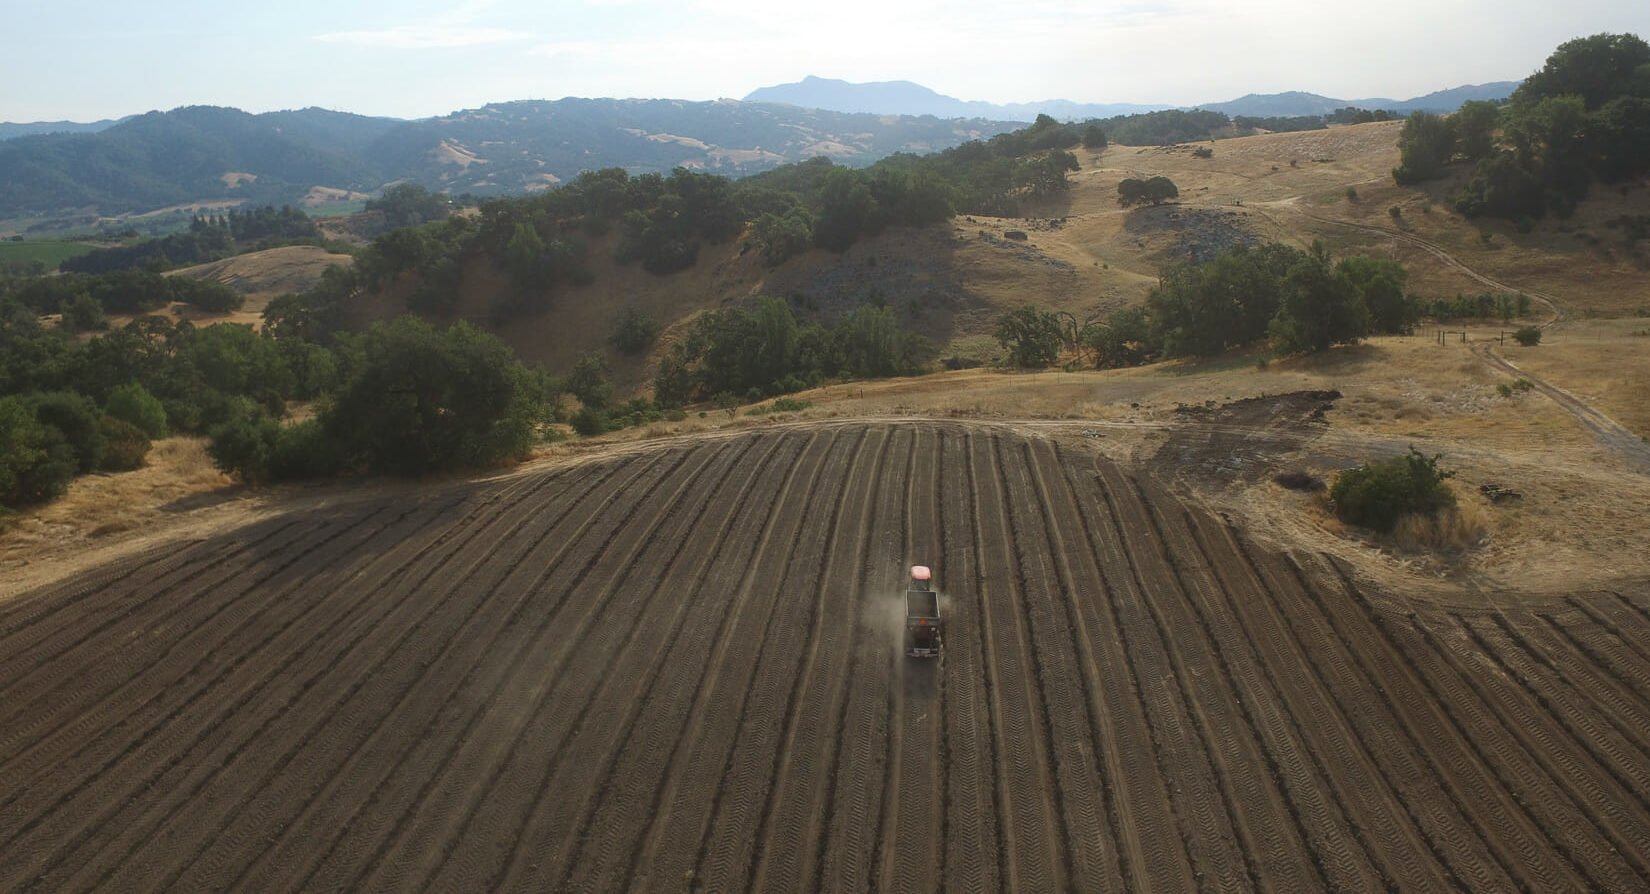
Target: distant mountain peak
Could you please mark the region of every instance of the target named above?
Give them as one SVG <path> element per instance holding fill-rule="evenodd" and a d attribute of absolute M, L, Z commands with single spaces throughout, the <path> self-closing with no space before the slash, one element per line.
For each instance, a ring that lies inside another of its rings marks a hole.
<path fill-rule="evenodd" d="M 760 88 L 745 96 L 746 102 L 765 102 L 851 113 L 930 115 L 941 118 L 978 118 L 1001 121 L 1030 122 L 1040 113 L 1066 120 L 1101 118 L 1166 109 L 1172 106 L 1123 103 L 1099 104 L 1053 99 L 1036 102 L 1001 104 L 960 100 L 907 80 L 856 83 L 809 74 L 800 81 Z M 1183 107 L 1258 117 L 1284 117 L 1322 115 L 1350 106 L 1407 113 L 1418 109 L 1433 112 L 1451 112 L 1468 100 L 1499 100 L 1508 97 L 1519 82 L 1496 82 L 1452 88 L 1403 101 L 1385 98 L 1343 100 L 1303 91 L 1262 94 L 1251 93 L 1234 100 Z"/>

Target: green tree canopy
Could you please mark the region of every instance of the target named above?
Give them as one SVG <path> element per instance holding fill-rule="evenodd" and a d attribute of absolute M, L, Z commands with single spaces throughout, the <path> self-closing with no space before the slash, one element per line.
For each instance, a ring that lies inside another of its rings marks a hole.
<path fill-rule="evenodd" d="M 346 376 L 335 398 L 319 417 L 327 439 L 340 449 L 348 465 L 391 474 L 416 475 L 435 471 L 482 468 L 523 455 L 533 442 L 534 428 L 543 412 L 543 384 L 497 338 L 463 322 L 442 331 L 415 317 L 405 316 L 348 340 Z"/>

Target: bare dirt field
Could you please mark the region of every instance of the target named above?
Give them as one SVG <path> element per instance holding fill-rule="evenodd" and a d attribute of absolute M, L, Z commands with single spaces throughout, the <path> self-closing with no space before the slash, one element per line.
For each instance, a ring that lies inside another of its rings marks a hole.
<path fill-rule="evenodd" d="M 0 882 L 4 890 L 760 890 L 1645 889 L 1650 879 L 1650 588 L 1456 602 L 1387 592 L 1325 553 L 1281 553 L 1093 450 L 1009 431 L 919 422 L 822 425 L 708 437 L 474 483 L 455 483 L 292 512 L 140 555 L 0 604 Z M 927 663 L 898 655 L 898 594 L 908 562 L 935 566 L 948 624 L 943 658 Z"/>

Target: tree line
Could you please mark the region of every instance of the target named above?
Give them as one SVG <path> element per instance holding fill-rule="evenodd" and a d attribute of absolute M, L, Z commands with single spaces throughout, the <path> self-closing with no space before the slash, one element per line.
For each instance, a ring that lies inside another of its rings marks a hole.
<path fill-rule="evenodd" d="M 1516 220 L 1525 226 L 1549 212 L 1566 218 L 1595 182 L 1616 183 L 1650 174 L 1650 44 L 1632 34 L 1599 34 L 1562 43 L 1542 67 L 1521 84 L 1504 107 L 1485 102 L 1468 102 L 1448 118 L 1417 111 L 1407 119 L 1400 137 L 1401 164 L 1392 172 L 1396 183 L 1407 185 L 1443 177 L 1453 163 L 1471 164 L 1471 175 L 1453 197 L 1457 209 L 1470 217 L 1487 216 Z"/>
<path fill-rule="evenodd" d="M 244 211 L 232 209 L 223 215 L 196 215 L 186 230 L 128 245 L 101 248 L 62 262 L 59 269 L 68 272 L 95 274 L 134 269 L 162 270 L 208 262 L 249 250 L 302 240 L 320 240 L 320 229 L 302 210 L 287 206 L 277 209 L 270 205 Z"/>
<path fill-rule="evenodd" d="M 1097 368 L 1117 368 L 1188 356 L 1207 357 L 1264 342 L 1275 356 L 1308 354 L 1377 334 L 1408 334 L 1425 315 L 1447 318 L 1500 315 L 1504 320 L 1529 313 L 1529 297 L 1488 294 L 1430 301 L 1406 292 L 1408 271 L 1397 261 L 1356 256 L 1333 261 L 1320 242 L 1304 251 L 1278 242 L 1256 247 L 1236 246 L 1204 265 L 1170 265 L 1143 305 L 1119 310 L 1103 319 L 1080 323 L 1074 318 L 1027 305 L 999 316 L 996 333 L 1011 365 L 1033 369 L 1053 364 L 1064 349 L 1075 349 Z"/>

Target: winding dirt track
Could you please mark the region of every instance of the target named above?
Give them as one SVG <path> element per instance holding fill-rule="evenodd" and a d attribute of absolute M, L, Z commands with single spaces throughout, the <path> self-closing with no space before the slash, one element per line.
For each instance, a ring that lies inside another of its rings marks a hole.
<path fill-rule="evenodd" d="M 1002 432 L 924 422 L 792 429 L 673 446 L 592 464 L 285 517 L 115 566 L 0 605 L 0 889 L 11 891 L 150 890 L 1227 890 L 1646 889 L 1650 873 L 1650 592 L 1588 593 L 1506 611 L 1414 605 L 1366 589 L 1326 557 L 1279 555 L 1113 463 Z M 897 654 L 902 567 L 918 559 L 936 566 L 948 621 L 944 658 L 925 663 Z"/>

